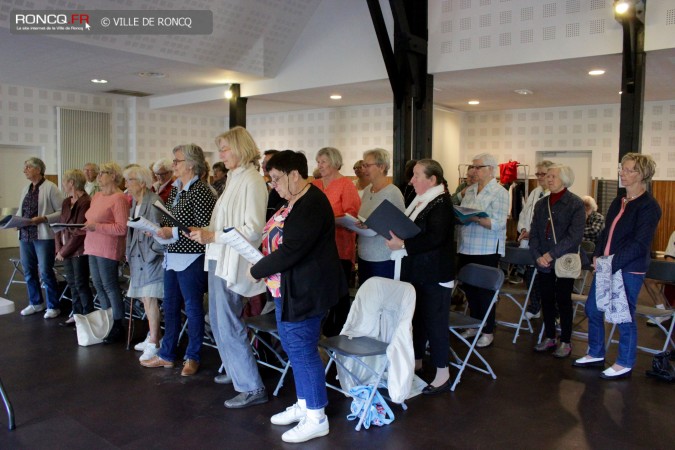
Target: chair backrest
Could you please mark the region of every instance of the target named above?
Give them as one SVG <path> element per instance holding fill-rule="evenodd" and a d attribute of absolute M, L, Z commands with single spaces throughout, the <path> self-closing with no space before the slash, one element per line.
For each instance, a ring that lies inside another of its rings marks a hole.
<path fill-rule="evenodd" d="M 460 271 L 457 278 L 461 283 L 465 283 L 476 287 L 495 291 L 499 290 L 503 283 L 504 279 L 504 272 L 498 268 L 472 263 L 464 266 Z"/>
<path fill-rule="evenodd" d="M 649 266 L 648 270 L 646 274 L 646 278 L 662 281 L 671 282 L 675 282 L 675 262 L 673 262 L 662 260 L 652 259 Z"/>
<path fill-rule="evenodd" d="M 378 277 L 371 277 L 360 286 L 350 310 L 347 320 L 341 334 L 372 337 L 388 343 L 398 327 L 411 320 L 414 313 L 416 297 L 414 287 L 409 283 Z"/>
<path fill-rule="evenodd" d="M 533 266 L 535 262 L 528 248 L 513 247 L 507 246 L 505 255 L 500 261 L 510 264 L 517 265 L 522 265 Z"/>

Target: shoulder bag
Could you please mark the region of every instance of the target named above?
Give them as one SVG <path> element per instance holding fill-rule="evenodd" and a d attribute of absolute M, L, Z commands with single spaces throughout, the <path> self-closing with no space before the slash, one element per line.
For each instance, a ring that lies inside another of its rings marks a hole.
<path fill-rule="evenodd" d="M 579 252 L 575 253 L 568 253 L 563 255 L 555 260 L 555 273 L 558 278 L 570 278 L 575 279 L 579 277 L 581 272 L 582 266 Z M 547 200 L 548 209 L 550 222 L 555 244 L 557 244 L 557 242 L 550 205 L 550 201 Z"/>
<path fill-rule="evenodd" d="M 112 311 L 112 307 L 105 310 L 96 310 L 86 315 L 74 314 L 74 318 L 76 323 L 76 327 L 78 342 L 79 346 L 88 346 L 102 343 L 103 339 L 109 334 L 113 326 Z"/>

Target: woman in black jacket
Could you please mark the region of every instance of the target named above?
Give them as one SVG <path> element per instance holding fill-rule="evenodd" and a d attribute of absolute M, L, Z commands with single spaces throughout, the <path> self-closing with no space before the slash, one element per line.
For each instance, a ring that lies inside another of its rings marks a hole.
<path fill-rule="evenodd" d="M 430 159 L 424 159 L 417 162 L 413 170 L 413 176 L 410 182 L 417 195 L 406 210 L 406 214 L 420 227 L 421 232 L 412 238 L 402 240 L 392 233 L 392 238 L 386 242 L 391 250 L 405 249 L 407 255 L 402 262 L 401 280 L 410 282 L 415 288 L 417 301 L 413 321 L 413 343 L 415 355 L 415 370 L 421 369 L 427 340 L 430 345 L 432 361 L 437 369 L 435 379 L 423 390 L 423 394 L 436 394 L 450 389 L 448 361 L 449 341 L 448 322 L 450 301 L 455 273 L 453 248 L 454 216 L 451 198 L 446 191 L 442 168 L 438 162 Z"/>
<path fill-rule="evenodd" d="M 289 356 L 296 386 L 297 402 L 286 410 L 273 416 L 270 421 L 276 425 L 288 425 L 299 422 L 297 426 L 282 435 L 282 441 L 296 443 L 327 435 L 329 431 L 328 421 L 323 410 L 328 403 L 325 383 L 324 368 L 317 349 L 322 321 L 327 312 L 348 289 L 343 275 L 335 241 L 335 223 L 332 208 L 326 196 L 317 188 L 307 181 L 308 172 L 306 156 L 286 149 L 274 155 L 267 164 L 272 186 L 287 203 L 272 216 L 263 230 L 263 252 L 266 256 L 251 268 L 251 275 L 257 279 L 264 279 L 275 301 L 277 325 L 283 348 Z"/>

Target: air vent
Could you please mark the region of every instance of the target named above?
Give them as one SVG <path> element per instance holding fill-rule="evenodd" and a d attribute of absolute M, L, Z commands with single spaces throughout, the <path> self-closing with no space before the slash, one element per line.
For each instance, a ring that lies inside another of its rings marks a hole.
<path fill-rule="evenodd" d="M 122 89 L 112 89 L 114 90 L 105 91 L 105 93 L 120 95 L 130 96 L 135 97 L 144 97 L 152 95 L 152 94 L 144 92 L 135 91 Z"/>

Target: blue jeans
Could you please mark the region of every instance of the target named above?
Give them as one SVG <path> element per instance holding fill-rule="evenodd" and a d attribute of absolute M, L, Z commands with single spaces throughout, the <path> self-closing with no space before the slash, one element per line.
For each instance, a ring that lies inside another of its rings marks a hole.
<path fill-rule="evenodd" d="M 119 282 L 118 261 L 98 256 L 89 255 L 89 263 L 92 280 L 102 309 L 107 309 L 112 306 L 114 320 L 122 320 L 124 317 L 124 307 L 120 284 Z"/>
<path fill-rule="evenodd" d="M 204 319 L 203 300 L 207 287 L 207 274 L 204 270 L 204 254 L 199 257 L 183 271 L 165 270 L 164 275 L 164 293 L 163 306 L 165 326 L 165 331 L 159 356 L 166 361 L 174 361 L 176 357 L 176 351 L 181 328 L 181 305 L 184 300 L 188 325 L 187 332 L 189 341 L 186 349 L 185 358 L 199 362 L 204 332 Z"/>
<path fill-rule="evenodd" d="M 317 347 L 320 335 L 322 315 L 312 317 L 299 322 L 287 322 L 281 320 L 282 308 L 281 298 L 275 298 L 277 325 L 282 345 L 290 360 L 295 382 L 297 399 L 305 399 L 308 409 L 322 409 L 328 404 L 324 369 Z"/>
<path fill-rule="evenodd" d="M 28 292 L 29 302 L 32 305 L 38 305 L 43 303 L 43 297 L 41 289 L 41 279 L 44 284 L 46 293 L 47 303 L 47 308 L 52 309 L 57 309 L 59 296 L 57 286 L 57 282 L 53 268 L 55 259 L 55 243 L 54 239 L 39 240 L 29 241 L 19 241 L 20 247 L 20 257 Z"/>
<path fill-rule="evenodd" d="M 624 367 L 631 368 L 635 365 L 637 346 L 637 326 L 635 320 L 635 313 L 638 295 L 644 280 L 644 275 L 623 273 L 623 280 L 632 321 L 628 323 L 618 324 L 619 336 L 619 348 L 616 363 Z M 588 351 L 588 356 L 599 358 L 605 358 L 605 336 L 604 313 L 597 310 L 595 289 L 596 281 L 594 276 L 585 309 L 588 320 L 588 336 L 589 340 Z"/>
<path fill-rule="evenodd" d="M 395 270 L 395 261 L 389 260 L 376 262 L 368 261 L 359 258 L 358 263 L 358 269 L 359 283 L 362 284 L 368 279 L 375 276 L 393 279 Z"/>
<path fill-rule="evenodd" d="M 93 298 L 89 282 L 89 258 L 86 254 L 78 257 L 67 258 L 63 260 L 64 274 L 70 290 L 73 310 L 73 314 L 87 314 L 93 311 Z"/>
<path fill-rule="evenodd" d="M 259 374 L 258 367 L 249 342 L 248 331 L 242 318 L 243 308 L 243 300 L 242 296 L 228 289 L 225 280 L 215 275 L 216 261 L 211 259 L 208 266 L 209 304 L 209 315 L 211 327 L 223 365 L 227 373 L 232 377 L 234 389 L 238 392 L 247 392 L 256 390 L 265 387 Z"/>

